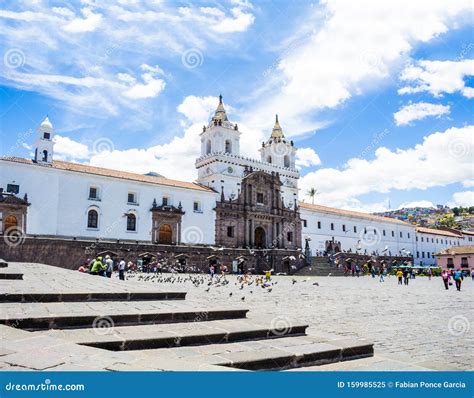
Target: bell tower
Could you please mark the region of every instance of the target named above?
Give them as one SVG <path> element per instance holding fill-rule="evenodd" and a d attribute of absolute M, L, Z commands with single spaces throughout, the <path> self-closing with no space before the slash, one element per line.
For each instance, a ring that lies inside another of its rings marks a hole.
<path fill-rule="evenodd" d="M 261 156 L 261 161 L 269 163 L 279 167 L 293 169 L 295 169 L 295 161 L 296 149 L 293 144 L 293 141 L 288 141 L 285 137 L 282 129 L 279 123 L 278 115 L 276 115 L 275 122 L 270 138 L 265 142 L 262 143 L 262 147 L 260 148 Z"/>
<path fill-rule="evenodd" d="M 203 125 L 203 130 L 201 134 L 201 156 L 220 153 L 234 155 L 239 155 L 240 135 L 237 124 L 230 123 L 229 121 L 223 104 L 222 95 L 219 95 L 219 103 L 214 115 L 207 127 Z"/>
<path fill-rule="evenodd" d="M 200 135 L 201 143 L 201 156 L 196 162 L 196 167 L 198 171 L 198 177 L 197 182 L 215 189 L 218 193 L 224 193 L 225 197 L 237 197 L 242 172 L 241 168 L 235 165 L 240 156 L 240 132 L 238 129 L 238 125 L 229 121 L 223 103 L 222 95 L 220 95 L 218 105 L 216 111 L 207 126 L 203 126 L 203 129 Z"/>
<path fill-rule="evenodd" d="M 51 165 L 53 161 L 53 154 L 54 144 L 53 140 L 54 134 L 54 130 L 52 125 L 47 115 L 45 118 L 37 129 L 38 136 L 35 145 L 35 156 L 34 161 L 39 164 Z"/>

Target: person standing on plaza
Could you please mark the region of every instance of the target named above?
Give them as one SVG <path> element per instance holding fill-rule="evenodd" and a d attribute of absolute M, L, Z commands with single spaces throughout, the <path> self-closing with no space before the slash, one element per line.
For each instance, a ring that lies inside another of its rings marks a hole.
<path fill-rule="evenodd" d="M 461 286 L 463 278 L 462 272 L 461 269 L 458 268 L 453 274 L 453 279 L 454 279 L 457 291 L 461 291 Z"/>
<path fill-rule="evenodd" d="M 380 275 L 379 282 L 384 282 L 384 278 L 386 274 L 386 271 L 384 266 L 382 265 L 380 269 Z"/>
<path fill-rule="evenodd" d="M 119 275 L 119 279 L 121 280 L 125 280 L 125 270 L 126 264 L 124 258 L 121 258 L 121 259 L 118 266 Z"/>
<path fill-rule="evenodd" d="M 111 255 L 106 255 L 105 263 L 106 267 L 106 276 L 109 278 L 111 278 L 113 271 L 114 263 L 110 256 Z"/>
<path fill-rule="evenodd" d="M 431 266 L 428 270 L 428 277 L 430 281 L 432 276 L 432 271 Z"/>
<path fill-rule="evenodd" d="M 403 283 L 402 281 L 403 277 L 403 273 L 400 268 L 397 272 L 396 275 L 398 279 L 398 285 L 402 285 Z"/>
<path fill-rule="evenodd" d="M 360 275 L 360 267 L 358 263 L 357 263 L 355 267 L 355 269 L 357 277 L 361 276 Z"/>
<path fill-rule="evenodd" d="M 404 285 L 408 285 L 409 283 L 410 274 L 411 274 L 408 268 L 405 268 L 403 271 L 403 279 Z"/>
<path fill-rule="evenodd" d="M 90 269 L 90 274 L 93 275 L 100 275 L 102 271 L 103 266 L 102 261 L 102 257 L 99 256 L 95 258 Z"/>
<path fill-rule="evenodd" d="M 449 277 L 450 279 L 449 273 L 445 270 L 443 270 L 441 274 L 442 279 L 446 290 L 450 289 L 449 288 Z"/>

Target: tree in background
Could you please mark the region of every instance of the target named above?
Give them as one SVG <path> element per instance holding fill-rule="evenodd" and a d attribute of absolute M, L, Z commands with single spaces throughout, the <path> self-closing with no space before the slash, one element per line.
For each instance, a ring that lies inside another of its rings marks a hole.
<path fill-rule="evenodd" d="M 308 190 L 307 195 L 311 198 L 312 202 L 313 206 L 314 204 L 314 200 L 315 196 L 319 194 L 319 193 L 316 188 L 313 187 Z"/>

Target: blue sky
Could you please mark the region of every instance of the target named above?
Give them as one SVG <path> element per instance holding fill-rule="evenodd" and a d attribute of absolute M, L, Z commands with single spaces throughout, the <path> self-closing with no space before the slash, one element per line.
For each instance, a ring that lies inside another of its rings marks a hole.
<path fill-rule="evenodd" d="M 153 170 L 173 179 L 195 180 L 194 160 L 199 154 L 199 131 L 217 105 L 217 97 L 221 92 L 231 120 L 238 122 L 242 135 L 242 152 L 255 157 L 261 141 L 269 135 L 277 112 L 284 131 L 299 147 L 298 163 L 302 176 L 300 185 L 302 197 L 311 186 L 318 190 L 317 203 L 367 211 L 377 211 L 420 203 L 473 205 L 473 156 L 474 39 L 470 1 L 394 2 L 361 1 L 357 2 L 250 1 L 235 0 L 218 2 L 122 1 L 116 2 L 2 2 L 0 13 L 0 31 L 4 64 L 0 73 L 1 125 L 0 155 L 31 157 L 36 128 L 47 113 L 56 129 L 55 158 L 144 173 Z"/>

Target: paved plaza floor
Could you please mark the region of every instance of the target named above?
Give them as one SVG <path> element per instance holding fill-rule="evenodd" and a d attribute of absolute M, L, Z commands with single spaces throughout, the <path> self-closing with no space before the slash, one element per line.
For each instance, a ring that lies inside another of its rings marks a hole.
<path fill-rule="evenodd" d="M 407 286 L 399 286 L 394 277 L 389 277 L 382 283 L 370 277 L 307 277 L 273 276 L 268 287 L 237 283 L 237 276 L 231 275 L 209 286 L 209 275 L 135 275 L 122 282 L 115 275 L 110 279 L 38 264 L 10 263 L 10 272 L 25 272 L 24 280 L 0 280 L 0 293 L 13 294 L 135 292 L 187 292 L 186 300 L 149 301 L 31 302 L 0 302 L 0 313 L 3 318 L 39 317 L 92 314 L 121 314 L 171 312 L 206 309 L 249 309 L 247 319 L 259 328 L 276 327 L 282 330 L 297 325 L 309 325 L 305 336 L 238 343 L 153 349 L 141 351 L 107 351 L 74 344 L 91 338 L 91 330 L 26 332 L 19 327 L 1 327 L 0 367 L 11 369 L 97 369 L 116 370 L 171 369 L 196 370 L 198 362 L 201 370 L 216 370 L 230 357 L 267 355 L 284 352 L 296 352 L 341 344 L 347 339 L 364 339 L 374 342 L 375 357 L 316 366 L 303 367 L 299 370 L 472 370 L 473 325 L 474 317 L 473 301 L 474 283 L 470 278 L 464 281 L 461 293 L 452 287 L 446 292 L 440 278 L 416 278 Z M 128 338 L 135 333 L 153 336 L 159 328 L 161 335 L 172 331 L 172 326 L 160 327 L 155 325 L 130 327 L 117 325 L 112 335 L 114 339 Z M 244 320 L 210 321 L 207 327 L 222 330 L 224 324 L 231 330 L 243 330 Z M 45 355 L 34 358 L 25 353 L 40 347 Z M 195 334 L 191 324 L 181 334 Z M 63 356 L 66 351 L 72 359 L 65 362 Z M 98 340 L 111 340 L 106 336 L 96 336 Z"/>
<path fill-rule="evenodd" d="M 248 318 L 273 320 L 284 324 L 291 317 L 310 325 L 306 333 L 328 337 L 364 338 L 374 342 L 376 355 L 428 368 L 440 370 L 462 370 L 473 369 L 474 339 L 474 282 L 469 278 L 465 279 L 460 293 L 452 286 L 447 292 L 440 278 L 419 277 L 410 281 L 408 286 L 398 285 L 395 277 L 386 277 L 383 283 L 369 276 L 359 277 L 303 277 L 273 276 L 272 280 L 276 285 L 271 286 L 271 292 L 260 287 L 236 285 L 236 276 L 228 276 L 229 285 L 208 288 L 207 284 L 195 288 L 191 282 L 177 283 L 158 283 L 161 288 L 177 288 L 187 290 L 187 300 L 196 304 L 212 303 L 226 305 L 240 305 L 243 301 L 249 310 Z M 335 364 L 332 368 L 344 368 L 344 364 Z"/>

